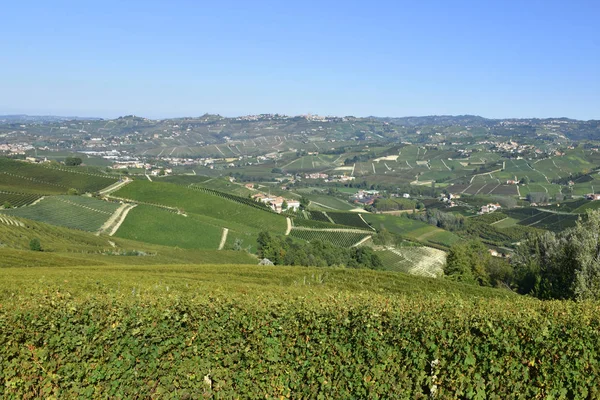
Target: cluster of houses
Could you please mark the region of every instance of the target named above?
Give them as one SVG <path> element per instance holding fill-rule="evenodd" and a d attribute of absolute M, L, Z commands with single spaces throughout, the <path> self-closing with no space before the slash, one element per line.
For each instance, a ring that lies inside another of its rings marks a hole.
<path fill-rule="evenodd" d="M 478 214 L 485 214 L 493 212 L 501 208 L 500 204 L 496 203 L 489 203 L 489 204 L 482 206 L 479 211 Z"/>
<path fill-rule="evenodd" d="M 326 182 L 347 182 L 355 180 L 355 176 L 341 175 L 331 175 L 324 173 L 309 173 L 311 174 L 306 174 L 304 175 L 304 179 L 322 179 Z M 299 176 L 296 178 L 300 178 Z"/>
<path fill-rule="evenodd" d="M 380 197 L 379 191 L 375 190 L 360 190 L 352 196 L 351 195 L 351 200 L 355 203 L 365 205 L 372 205 L 376 199 Z"/>
<path fill-rule="evenodd" d="M 460 195 L 456 194 L 449 193 L 447 194 L 442 194 L 439 200 L 444 203 L 449 207 L 453 207 L 457 205 L 456 204 L 454 200 L 460 198 Z"/>
<path fill-rule="evenodd" d="M 300 206 L 300 201 L 296 200 L 287 199 L 280 196 L 273 196 L 260 193 L 252 196 L 255 201 L 259 201 L 266 204 L 272 208 L 275 212 L 280 213 L 283 211 L 288 210 L 294 211 L 298 210 Z"/>

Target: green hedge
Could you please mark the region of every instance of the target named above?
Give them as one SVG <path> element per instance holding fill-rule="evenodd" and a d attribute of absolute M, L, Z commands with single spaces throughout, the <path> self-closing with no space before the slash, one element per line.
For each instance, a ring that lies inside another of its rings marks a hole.
<path fill-rule="evenodd" d="M 303 296 L 283 291 L 269 293 L 169 291 L 168 287 L 158 296 L 157 291 L 110 288 L 99 281 L 86 288 L 88 295 L 74 295 L 57 285 L 23 296 L 5 288 L 0 291 L 0 397 L 5 398 L 299 398 L 428 398 L 434 390 L 439 398 L 598 398 L 599 392 L 600 312 L 598 305 L 538 301 L 516 297 L 476 299 L 446 294 L 400 296 L 322 292 L 314 287 Z"/>

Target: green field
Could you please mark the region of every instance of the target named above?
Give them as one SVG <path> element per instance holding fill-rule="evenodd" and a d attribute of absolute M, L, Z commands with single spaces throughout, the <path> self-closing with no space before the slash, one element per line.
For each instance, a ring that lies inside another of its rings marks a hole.
<path fill-rule="evenodd" d="M 99 230 L 102 226 L 119 207 L 118 203 L 99 200 L 91 198 L 78 196 L 49 196 L 44 198 L 34 205 L 12 209 L 0 211 L 0 213 L 7 215 L 29 219 L 65 227 L 93 232 Z"/>
<path fill-rule="evenodd" d="M 139 205 L 131 210 L 115 235 L 118 237 L 162 245 L 192 249 L 218 249 L 221 238 L 222 227 L 208 224 L 194 215 L 184 216 L 168 210 L 146 205 Z"/>
<path fill-rule="evenodd" d="M 203 215 L 224 221 L 225 227 L 227 222 L 247 226 L 249 231 L 269 230 L 270 232 L 283 234 L 286 229 L 286 222 L 284 217 L 211 194 L 197 190 L 190 189 L 173 184 L 144 181 L 135 181 L 125 186 L 112 195 L 143 202 L 177 208 L 182 210 L 189 214 Z"/>
<path fill-rule="evenodd" d="M 0 157 L 0 190 L 24 193 L 59 194 L 65 193 L 72 188 L 77 189 L 80 193 L 98 191 L 118 181 L 118 179 L 97 173 L 92 173 L 86 172 L 83 168 L 73 167 L 69 168 L 65 167 L 55 167 L 45 166 L 18 161 Z"/>

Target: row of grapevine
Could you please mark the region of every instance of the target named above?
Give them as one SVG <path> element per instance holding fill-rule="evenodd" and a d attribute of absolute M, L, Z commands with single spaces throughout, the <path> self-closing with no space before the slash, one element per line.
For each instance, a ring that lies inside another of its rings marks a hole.
<path fill-rule="evenodd" d="M 188 188 L 209 194 L 217 196 L 242 204 L 257 208 L 264 211 L 268 211 L 273 212 L 273 210 L 266 204 L 252 199 L 239 196 L 211 189 L 196 185 L 189 185 Z"/>
<path fill-rule="evenodd" d="M 1 206 L 7 203 L 14 207 L 19 207 L 30 204 L 34 202 L 42 196 L 39 194 L 17 193 L 16 192 L 0 191 L 0 206 Z"/>
<path fill-rule="evenodd" d="M 87 231 L 97 231 L 105 223 L 112 213 L 107 210 L 112 207 L 113 212 L 120 206 L 116 203 L 111 203 L 93 199 L 86 199 L 90 202 L 94 202 L 92 206 L 85 206 L 81 204 L 70 203 L 59 196 L 49 196 L 32 206 L 14 209 L 2 210 L 1 212 L 6 215 L 19 217 L 47 223 L 49 224 Z M 101 208 L 96 210 L 94 206 Z"/>
<path fill-rule="evenodd" d="M 293 225 L 298 227 L 315 228 L 336 228 L 336 225 L 326 222 L 318 221 L 309 219 L 297 218 L 293 218 L 292 221 L 293 221 Z"/>
<path fill-rule="evenodd" d="M 328 211 L 327 214 L 336 224 L 350 226 L 359 228 L 364 229 L 371 229 L 371 227 L 362 219 L 360 215 L 356 213 L 342 212 L 334 212 Z"/>
<path fill-rule="evenodd" d="M 292 229 L 290 236 L 310 242 L 317 240 L 328 242 L 340 247 L 350 247 L 364 239 L 369 235 L 367 232 L 363 233 L 355 232 L 333 231 L 305 230 Z"/>
<path fill-rule="evenodd" d="M 66 192 L 69 188 L 74 188 L 82 192 L 93 192 L 98 191 L 117 182 L 118 178 L 96 174 L 92 174 L 71 169 L 63 168 L 56 168 L 23 162 L 5 158 L 0 158 L 0 185 L 7 190 L 14 188 L 20 191 L 38 191 L 42 193 L 47 193 Z"/>
<path fill-rule="evenodd" d="M 331 223 L 331 221 L 324 212 L 318 211 L 305 211 L 307 218 L 313 220 L 318 221 Z"/>

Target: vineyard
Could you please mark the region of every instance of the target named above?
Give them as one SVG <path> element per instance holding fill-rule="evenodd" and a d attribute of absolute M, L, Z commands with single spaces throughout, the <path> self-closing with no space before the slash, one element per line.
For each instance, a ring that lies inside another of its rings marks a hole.
<path fill-rule="evenodd" d="M 118 204 L 79 196 L 47 196 L 36 204 L 31 206 L 16 209 L 2 210 L 4 214 L 33 220 L 59 226 L 93 232 L 98 230 L 116 210 L 119 206 Z"/>
<path fill-rule="evenodd" d="M 58 194 L 67 192 L 71 187 L 81 192 L 95 192 L 101 189 L 117 182 L 117 178 L 77 171 L 73 169 L 63 168 L 51 168 L 5 158 L 0 158 L 0 190 L 13 191 L 29 193 Z"/>
<path fill-rule="evenodd" d="M 438 277 L 443 275 L 443 268 L 445 264 L 446 253 L 440 250 L 424 246 L 407 246 L 396 248 L 388 248 L 376 251 L 376 254 L 380 256 L 386 270 L 408 273 L 415 275 L 430 277 Z"/>
<path fill-rule="evenodd" d="M 290 235 L 290 236 L 310 242 L 317 240 L 328 242 L 340 247 L 350 247 L 356 244 L 370 235 L 370 232 L 361 232 L 338 230 L 322 231 L 324 230 L 292 229 Z"/>
<path fill-rule="evenodd" d="M 577 220 L 581 217 L 585 217 L 585 215 L 577 214 L 571 214 L 555 213 L 548 211 L 542 211 L 538 209 L 530 208 L 524 208 L 522 209 L 516 209 L 506 210 L 504 213 L 511 217 L 519 220 L 518 224 L 558 232 L 564 229 L 575 226 Z"/>
<path fill-rule="evenodd" d="M 233 194 L 223 192 L 212 189 L 207 188 L 196 185 L 193 185 L 188 188 L 223 198 L 240 204 L 257 208 L 261 210 L 270 212 L 274 212 L 271 208 L 264 203 L 254 200 L 250 198 L 238 196 Z"/>
<path fill-rule="evenodd" d="M 332 219 L 328 218 L 327 214 L 321 211 L 305 211 L 307 210 L 303 211 L 303 212 L 307 219 L 323 222 L 332 223 Z"/>
<path fill-rule="evenodd" d="M 30 204 L 34 202 L 43 196 L 38 194 L 20 193 L 12 192 L 0 191 L 0 207 L 7 203 L 14 207 L 19 207 Z"/>
<path fill-rule="evenodd" d="M 266 211 L 258 204 L 249 199 L 237 198 L 243 199 L 244 203 L 225 197 L 202 190 L 191 189 L 174 184 L 143 181 L 135 181 L 113 193 L 114 196 L 161 206 L 165 206 L 182 210 L 189 215 L 194 214 L 206 216 L 215 219 L 221 220 L 221 226 L 229 228 L 228 224 L 245 226 L 245 230 L 250 233 L 257 233 L 261 230 L 267 230 L 271 232 L 283 234 L 286 228 L 286 218 L 273 212 Z"/>
<path fill-rule="evenodd" d="M 185 216 L 152 206 L 140 205 L 129 212 L 125 220 L 114 236 L 138 241 L 190 249 L 218 249 L 222 231 L 222 227 L 208 224 L 194 215 Z"/>
<path fill-rule="evenodd" d="M 435 398 L 471 398 L 475 399 L 598 398 L 600 319 L 596 302 L 539 301 L 514 295 L 509 292 L 395 273 L 333 268 L 231 266 L 112 266 L 97 268 L 5 268 L 0 285 L 0 321 L 0 398 L 26 398 L 33 393 L 42 398 L 235 398 L 241 395 L 250 398 Z"/>
<path fill-rule="evenodd" d="M 365 222 L 358 213 L 334 212 L 328 211 L 327 214 L 333 221 L 336 224 L 355 227 L 362 229 L 372 229 L 370 225 L 366 224 Z"/>
<path fill-rule="evenodd" d="M 329 222 L 318 221 L 309 219 L 299 218 L 293 218 L 292 220 L 294 226 L 299 227 L 311 228 L 320 229 L 318 228 L 325 229 L 329 229 L 336 228 L 336 225 L 333 224 Z"/>

